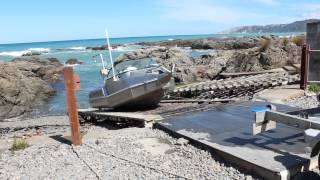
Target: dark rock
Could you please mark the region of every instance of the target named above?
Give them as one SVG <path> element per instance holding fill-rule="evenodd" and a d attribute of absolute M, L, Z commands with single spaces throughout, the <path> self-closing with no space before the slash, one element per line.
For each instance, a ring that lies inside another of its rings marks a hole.
<path fill-rule="evenodd" d="M 139 49 L 135 51 L 125 53 L 121 55 L 116 59 L 115 64 L 128 59 L 154 58 L 158 63 L 169 69 L 170 69 L 173 64 L 176 64 L 176 71 L 173 75 L 175 79 L 175 81 L 179 83 L 186 82 L 191 82 L 195 81 L 196 77 L 194 75 L 193 71 L 195 71 L 195 68 L 193 66 L 194 63 L 192 58 L 182 51 L 178 49 L 172 48 L 161 47 L 157 47 L 155 48 L 149 48 Z"/>
<path fill-rule="evenodd" d="M 250 72 L 266 70 L 283 67 L 284 66 L 299 63 L 301 55 L 301 47 L 297 45 L 295 37 L 287 38 L 282 38 L 275 36 L 262 36 L 258 37 L 228 38 L 213 38 L 185 40 L 178 40 L 154 42 L 147 42 L 139 43 L 140 45 L 161 46 L 159 47 L 152 47 L 141 49 L 123 54 L 116 61 L 121 61 L 127 59 L 138 59 L 148 57 L 153 57 L 161 64 L 168 68 L 173 64 L 176 64 L 176 71 L 173 75 L 177 83 L 190 83 L 196 81 L 202 81 L 216 79 L 221 72 Z M 180 47 L 190 47 L 193 49 L 214 49 L 216 50 L 195 59 L 191 57 Z"/>
<path fill-rule="evenodd" d="M 237 49 L 246 49 L 255 47 L 260 45 L 261 43 L 261 37 L 246 37 L 242 38 L 230 37 L 228 38 L 215 38 L 193 39 L 180 39 L 169 41 L 144 42 L 137 43 L 135 44 L 146 46 L 152 46 L 179 47 L 189 47 L 192 49 L 222 49 L 226 50 Z"/>
<path fill-rule="evenodd" d="M 41 55 L 41 53 L 39 52 L 28 52 L 22 55 L 23 56 L 34 56 Z"/>
<path fill-rule="evenodd" d="M 66 61 L 65 64 L 73 65 L 78 64 L 83 64 L 83 62 L 82 62 L 77 59 L 70 59 Z"/>
<path fill-rule="evenodd" d="M 94 50 L 99 51 L 104 50 L 108 50 L 108 46 L 106 45 L 101 45 L 101 46 L 87 47 L 85 48 L 88 50 Z M 111 44 L 111 47 L 114 49 L 122 45 L 120 44 Z"/>
<path fill-rule="evenodd" d="M 62 70 L 63 65 L 55 59 L 45 60 L 40 60 L 39 58 L 29 57 L 27 58 L 17 58 L 10 62 L 0 62 L 0 119 L 8 118 L 21 115 L 26 112 L 31 110 L 34 105 L 42 102 L 49 98 L 49 97 L 55 93 L 54 89 L 52 88 L 50 84 L 60 79 L 60 75 Z"/>
<path fill-rule="evenodd" d="M 262 48 L 265 44 L 260 45 L 262 46 L 243 50 L 231 50 L 231 53 L 233 53 L 228 62 L 226 72 L 242 72 L 259 71 L 272 69 L 276 68 L 280 68 L 284 66 L 293 64 L 300 63 L 301 53 L 301 47 L 297 46 L 290 38 L 287 43 L 283 43 L 283 38 L 275 37 L 273 36 L 268 43 L 268 47 Z M 264 49 L 263 51 L 260 49 Z"/>
<path fill-rule="evenodd" d="M 217 51 L 217 52 L 205 55 L 203 55 L 198 59 L 195 60 L 195 66 L 196 64 L 198 70 L 196 74 L 198 80 L 202 81 L 215 79 L 223 70 L 225 70 L 227 63 L 231 55 L 232 54 L 228 55 L 225 50 L 222 57 L 220 51 Z"/>

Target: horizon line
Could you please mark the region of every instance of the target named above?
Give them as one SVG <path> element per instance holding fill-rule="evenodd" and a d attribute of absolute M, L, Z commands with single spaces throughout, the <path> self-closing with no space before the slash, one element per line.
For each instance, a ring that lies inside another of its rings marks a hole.
<path fill-rule="evenodd" d="M 139 38 L 154 37 L 158 37 L 175 36 L 188 36 L 207 35 L 237 35 L 256 34 L 262 34 L 260 35 L 276 33 L 280 34 L 295 33 L 304 33 L 302 32 L 275 32 L 257 33 L 223 33 L 215 32 L 217 33 L 213 33 L 195 34 L 175 34 L 167 35 L 155 35 L 137 36 L 126 36 L 110 37 L 110 39 L 114 39 L 129 38 Z M 42 43 L 54 42 L 73 41 L 81 41 L 92 40 L 96 40 L 105 39 L 105 37 L 101 38 L 94 38 L 76 39 L 72 39 L 58 40 L 40 41 L 23 42 L 5 43 L 0 43 L 0 45 L 10 45 L 23 44 Z"/>
<path fill-rule="evenodd" d="M 75 39 L 65 39 L 57 40 L 39 41 L 21 42 L 4 43 L 0 43 L 0 45 L 5 45 L 22 44 L 38 43 L 53 42 L 71 41 L 92 40 L 105 39 L 105 37 L 101 37 L 103 38 L 93 38 Z M 155 35 L 137 36 L 124 36 L 110 37 L 110 39 L 130 38 L 134 38 L 149 37 L 156 37 L 173 36 L 185 36 L 202 35 L 210 35 L 221 34 L 225 34 L 223 33 L 205 33 L 203 34 L 175 34 L 167 35 Z"/>

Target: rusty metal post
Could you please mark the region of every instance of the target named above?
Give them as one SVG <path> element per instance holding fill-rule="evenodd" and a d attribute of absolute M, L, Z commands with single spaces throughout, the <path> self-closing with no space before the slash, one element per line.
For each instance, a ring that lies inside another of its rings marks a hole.
<path fill-rule="evenodd" d="M 301 89 L 305 90 L 307 87 L 308 66 L 308 45 L 303 45 L 302 47 L 301 62 L 301 66 L 300 83 L 300 89 Z"/>
<path fill-rule="evenodd" d="M 75 88 L 76 84 L 74 78 L 73 68 L 71 67 L 66 67 L 63 69 L 64 81 L 65 88 L 66 90 L 67 106 L 70 123 L 71 131 L 71 138 L 72 144 L 76 145 L 80 145 L 83 143 L 81 142 L 80 125 L 78 115 L 77 106 L 77 102 L 75 92 Z"/>

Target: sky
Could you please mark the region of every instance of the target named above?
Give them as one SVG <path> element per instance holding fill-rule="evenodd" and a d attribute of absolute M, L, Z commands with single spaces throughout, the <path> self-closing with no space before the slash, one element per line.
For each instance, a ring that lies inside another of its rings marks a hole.
<path fill-rule="evenodd" d="M 289 23 L 298 20 L 313 18 L 320 18 L 320 0 L 212 0 L 50 0 L 1 0 L 0 5 L 0 44 L 9 43 L 65 40 L 80 39 L 103 38 L 105 28 L 108 28 L 111 37 L 125 37 L 146 36 L 169 35 L 198 34 L 212 34 L 232 27 L 246 25 L 263 25 L 270 24 Z"/>

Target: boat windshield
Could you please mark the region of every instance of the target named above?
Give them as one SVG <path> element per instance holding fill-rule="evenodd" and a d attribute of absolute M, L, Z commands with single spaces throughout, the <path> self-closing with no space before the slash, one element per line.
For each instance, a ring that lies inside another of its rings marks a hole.
<path fill-rule="evenodd" d="M 156 61 L 155 59 L 151 58 L 145 58 L 141 59 L 131 60 L 126 60 L 119 63 L 115 65 L 115 73 L 116 75 L 131 71 L 142 69 L 150 68 L 155 67 L 159 67 L 159 65 Z M 109 78 L 113 76 L 113 74 L 112 69 L 110 69 L 107 78 Z"/>

